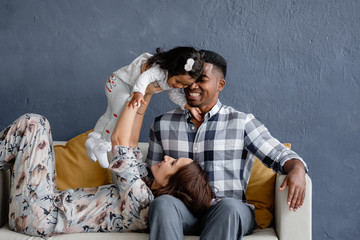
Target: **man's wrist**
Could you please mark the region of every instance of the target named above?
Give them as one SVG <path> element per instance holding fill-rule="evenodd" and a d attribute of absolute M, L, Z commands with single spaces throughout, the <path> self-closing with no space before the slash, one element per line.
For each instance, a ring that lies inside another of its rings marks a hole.
<path fill-rule="evenodd" d="M 305 176 L 306 172 L 306 167 L 302 161 L 298 159 L 294 158 L 285 162 L 284 166 L 283 167 L 283 171 L 284 169 L 285 173 L 288 173 L 294 170 L 296 170 L 303 171 Z"/>

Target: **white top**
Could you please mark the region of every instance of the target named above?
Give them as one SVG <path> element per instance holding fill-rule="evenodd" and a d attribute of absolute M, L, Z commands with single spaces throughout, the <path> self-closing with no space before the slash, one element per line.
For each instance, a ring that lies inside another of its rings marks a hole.
<path fill-rule="evenodd" d="M 159 86 L 164 90 L 169 90 L 168 94 L 170 98 L 174 103 L 178 105 L 184 110 L 187 102 L 184 94 L 182 93 L 180 88 L 172 88 L 167 84 L 168 76 L 168 72 L 165 70 L 160 68 L 159 64 L 155 64 L 150 68 L 142 73 L 141 74 L 141 69 L 143 65 L 152 55 L 148 53 L 143 53 L 127 66 L 121 68 L 114 72 L 115 75 L 125 82 L 133 87 L 133 92 L 139 92 L 143 95 L 145 95 L 145 91 L 148 85 L 153 82 Z"/>

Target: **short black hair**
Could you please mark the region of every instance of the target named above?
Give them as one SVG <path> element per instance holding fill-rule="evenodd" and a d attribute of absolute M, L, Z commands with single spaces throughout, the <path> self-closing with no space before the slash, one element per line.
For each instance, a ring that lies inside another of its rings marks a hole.
<path fill-rule="evenodd" d="M 200 50 L 200 52 L 203 56 L 204 62 L 213 64 L 215 68 L 221 72 L 223 73 L 224 79 L 225 79 L 227 71 L 227 63 L 225 59 L 222 56 L 215 52 L 207 50 Z"/>

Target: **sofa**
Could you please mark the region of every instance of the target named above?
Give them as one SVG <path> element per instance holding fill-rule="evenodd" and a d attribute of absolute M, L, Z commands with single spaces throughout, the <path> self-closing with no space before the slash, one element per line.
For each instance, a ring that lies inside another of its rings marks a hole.
<path fill-rule="evenodd" d="M 273 222 L 270 226 L 263 229 L 257 229 L 250 235 L 244 237 L 243 240 L 274 240 L 278 239 L 283 240 L 312 240 L 312 185 L 310 177 L 306 174 L 306 194 L 305 201 L 302 207 L 295 212 L 290 212 L 286 202 L 287 198 L 287 190 L 279 193 L 278 189 L 286 176 L 281 174 L 276 174 L 275 179 L 275 187 L 273 193 L 275 197 L 275 201 Z M 11 231 L 8 227 L 7 223 L 8 215 L 9 193 L 10 181 L 9 179 L 10 175 L 9 171 L 0 171 L 0 240 L 23 240 L 27 239 L 36 240 L 42 238 L 33 237 Z M 125 232 L 123 233 L 80 233 L 59 235 L 49 238 L 52 240 L 69 240 L 82 239 L 91 240 L 95 239 L 112 240 L 143 240 L 148 239 L 148 234 L 144 233 Z M 144 156 L 146 156 L 148 144 L 146 143 L 140 143 L 139 146 Z M 185 236 L 185 240 L 194 240 L 199 239 L 199 236 Z M 54 142 L 54 144 L 63 145 L 67 142 Z M 249 192 L 250 184 L 248 190 Z"/>

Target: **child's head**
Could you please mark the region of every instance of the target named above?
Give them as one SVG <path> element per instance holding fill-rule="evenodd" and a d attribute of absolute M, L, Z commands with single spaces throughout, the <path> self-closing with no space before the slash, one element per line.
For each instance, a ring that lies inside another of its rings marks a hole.
<path fill-rule="evenodd" d="M 161 51 L 160 47 L 156 50 L 156 54 L 148 60 L 148 64 L 151 65 L 155 63 L 159 65 L 162 69 L 168 70 L 168 83 L 170 87 L 175 87 L 177 88 L 186 87 L 192 84 L 201 74 L 203 70 L 203 65 L 204 61 L 202 55 L 199 51 L 198 51 L 192 47 L 187 47 L 183 46 L 181 47 L 176 47 L 168 51 Z"/>
<path fill-rule="evenodd" d="M 170 77 L 168 77 L 167 84 L 172 88 L 186 88 L 196 81 L 196 79 L 187 74 L 183 74 L 185 75 L 174 75 Z"/>
<path fill-rule="evenodd" d="M 176 159 L 166 156 L 165 155 L 164 161 L 152 167 L 151 169 L 155 179 L 154 182 L 158 181 L 158 187 L 152 190 L 155 197 L 167 194 L 167 195 L 171 195 L 182 200 L 187 207 L 196 215 L 206 212 L 210 207 L 211 201 L 214 196 L 212 189 L 209 184 L 208 176 L 198 163 L 188 158 L 182 158 Z M 167 176 L 165 181 L 160 182 L 164 176 Z M 164 174 L 164 172 L 168 172 L 169 174 Z M 180 166 L 177 167 L 178 163 Z"/>

